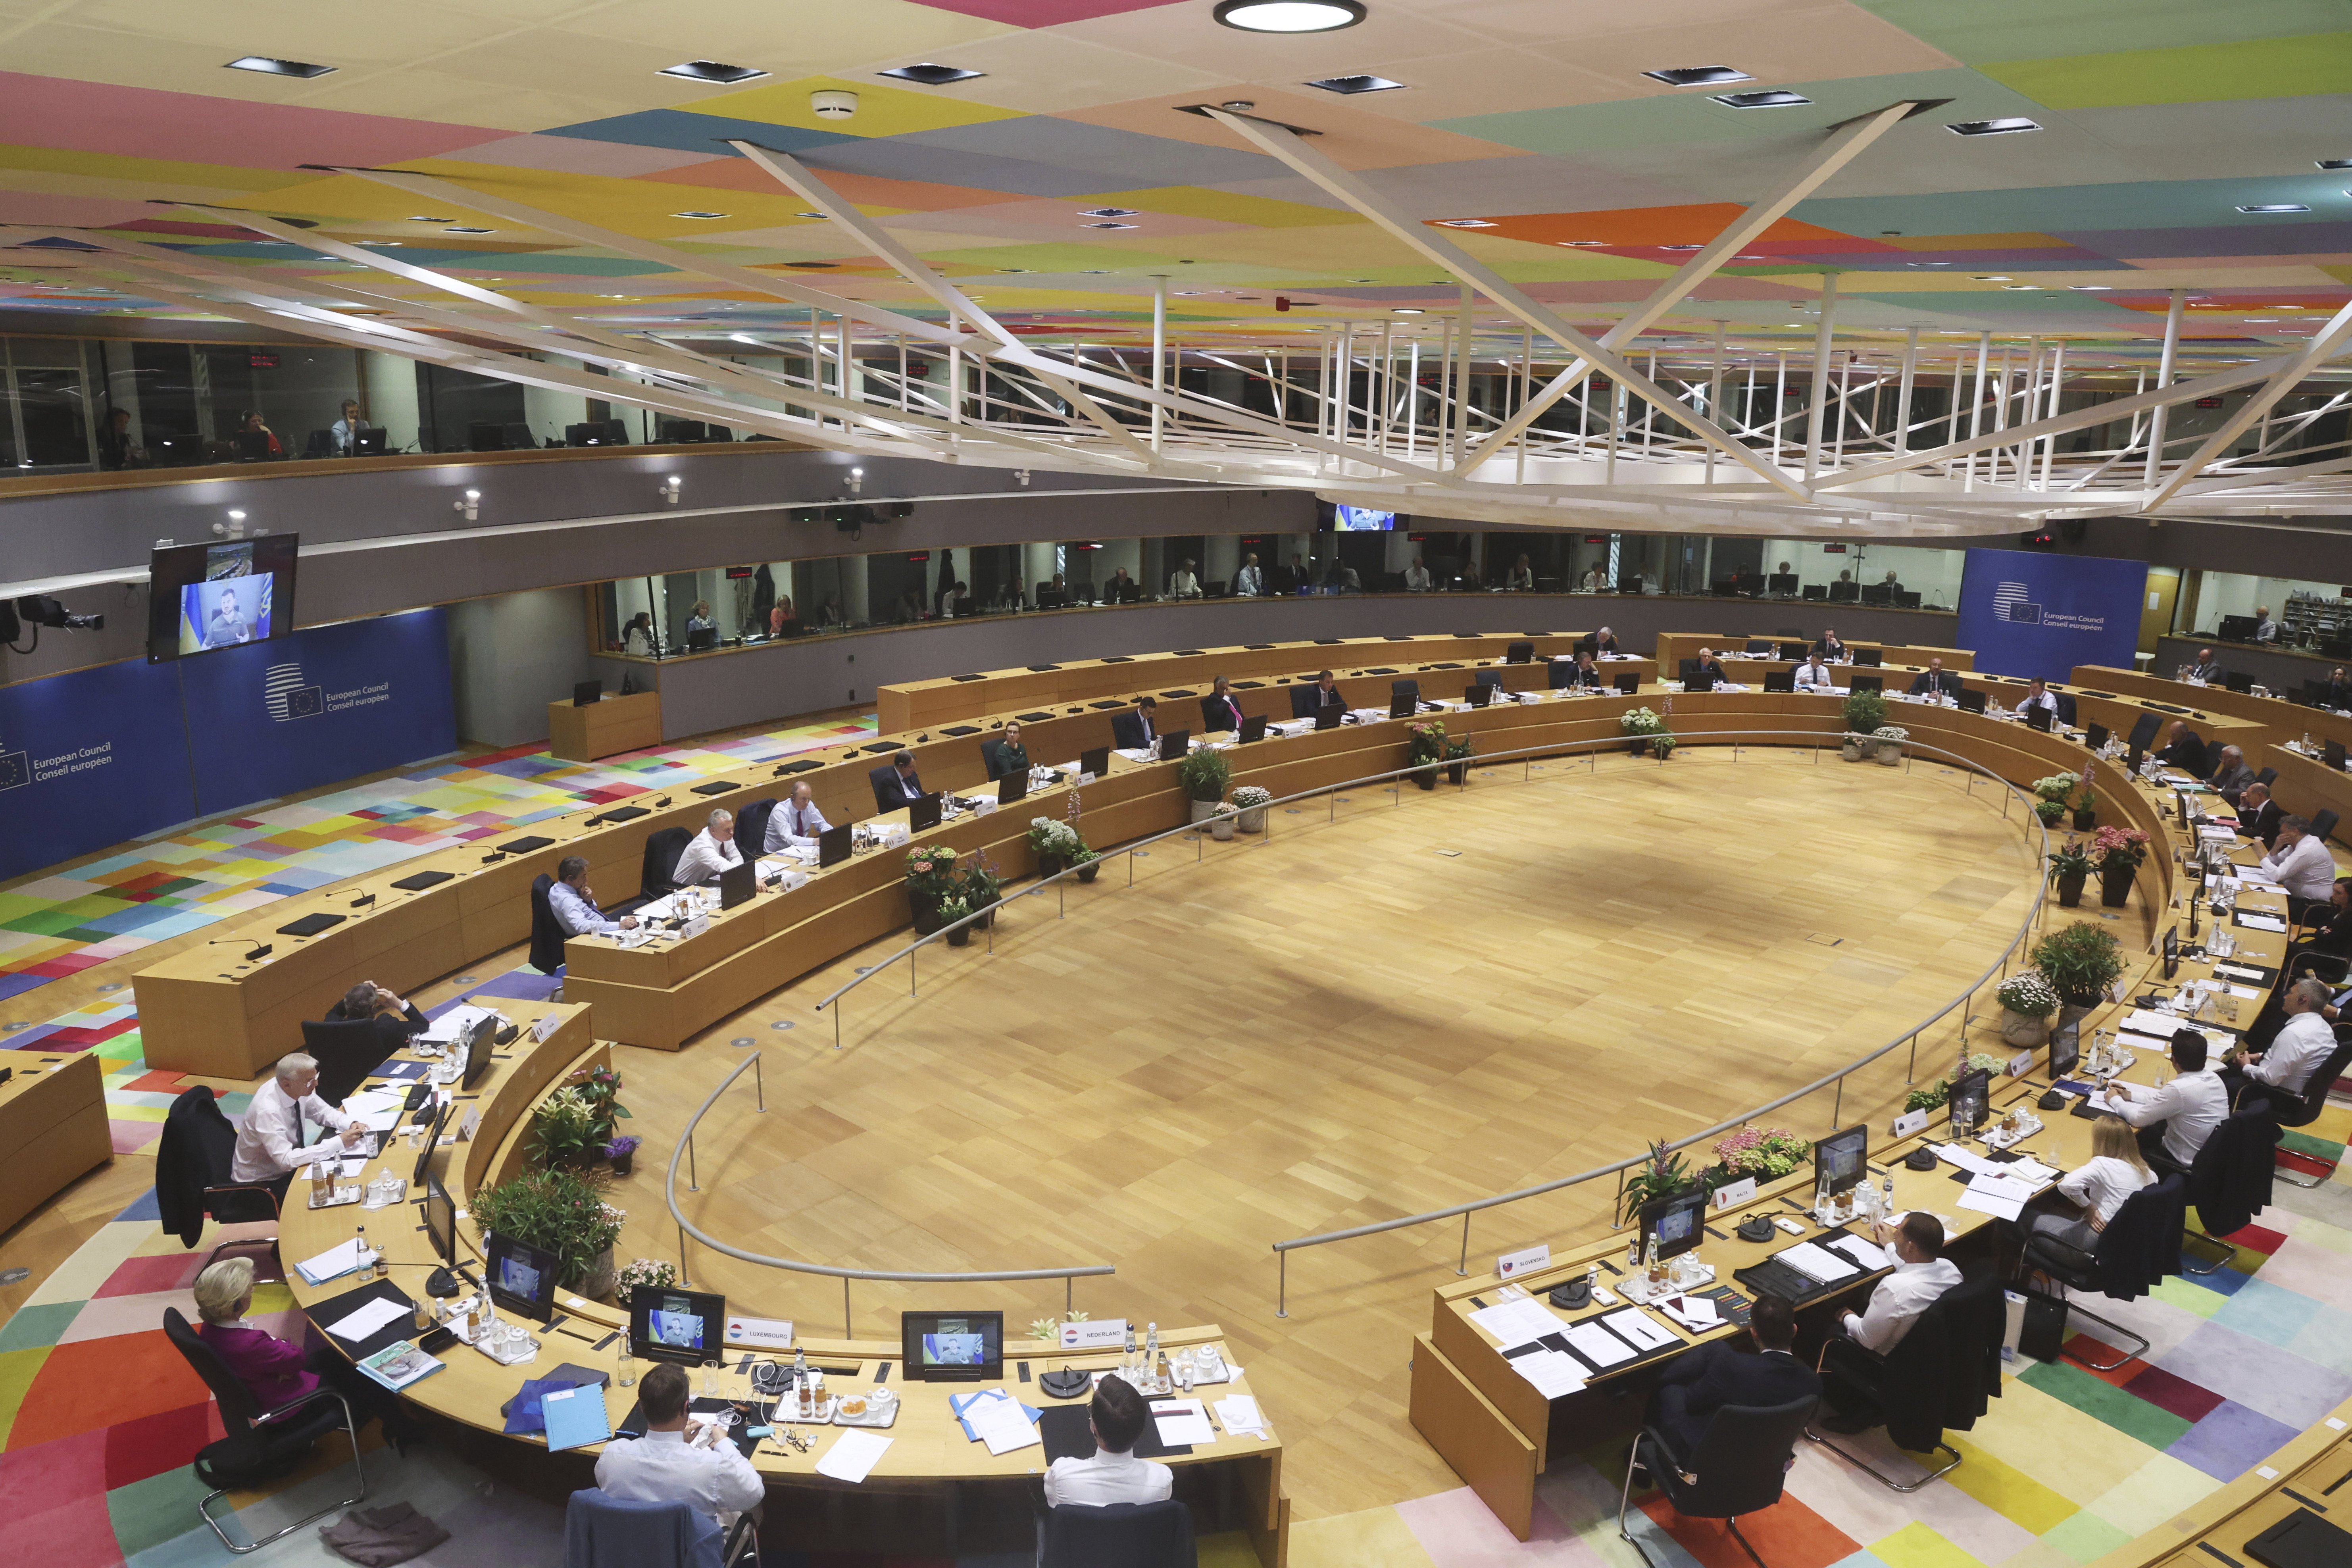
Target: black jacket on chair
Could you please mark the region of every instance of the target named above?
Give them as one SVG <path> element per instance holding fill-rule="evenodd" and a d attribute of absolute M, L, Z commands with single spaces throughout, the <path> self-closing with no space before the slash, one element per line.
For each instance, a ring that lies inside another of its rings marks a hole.
<path fill-rule="evenodd" d="M 531 925 L 528 962 L 543 974 L 552 974 L 564 964 L 566 934 L 553 914 L 550 899 L 553 879 L 543 872 L 533 879 L 530 890 Z M 649 842 L 646 858 L 649 874 L 653 853 Z"/>
<path fill-rule="evenodd" d="M 914 797 L 906 792 L 910 787 L 917 795 L 924 793 L 918 773 L 906 774 L 903 783 L 895 764 L 886 763 L 869 771 L 868 778 L 878 811 L 885 813 L 908 807 Z"/>
<path fill-rule="evenodd" d="M 412 1035 L 430 1027 L 429 1021 L 411 1004 L 403 1016 L 379 1014 L 368 1018 L 347 1020 L 332 1016 L 323 1021 L 303 1020 L 301 1026 L 305 1051 L 320 1062 L 318 1094 L 322 1100 L 340 1109 L 343 1098 L 355 1089 L 373 1068 L 403 1048 Z"/>
<path fill-rule="evenodd" d="M 1157 735 L 1156 727 L 1149 723 L 1140 709 L 1116 713 L 1112 717 L 1113 746 L 1122 750 L 1144 750 Z"/>
<path fill-rule="evenodd" d="M 1882 1357 L 1843 1338 L 1829 1342 L 1822 1365 L 1823 1374 L 1864 1390 L 1876 1403 L 1889 1438 L 1898 1446 L 1920 1454 L 1936 1448 L 1946 1430 L 1968 1430 L 1987 1413 L 1990 1398 L 2000 1396 L 2000 1352 L 2005 1330 L 2005 1307 L 1999 1281 L 1989 1277 L 1966 1279 L 1948 1290 L 1916 1317 L 1902 1340 Z"/>
<path fill-rule="evenodd" d="M 2213 1131 L 2193 1162 L 2186 1185 L 2186 1201 L 2196 1206 L 2206 1233 L 2220 1238 L 2244 1227 L 2269 1205 L 2273 1192 L 2273 1149 L 2283 1134 L 2265 1100 L 2250 1096 L 2253 1108 L 2235 1110 Z M 2178 1272 L 2178 1226 L 2174 1227 L 2174 1272 Z"/>
<path fill-rule="evenodd" d="M 1203 732 L 1238 731 L 1243 718 L 1238 699 L 1229 695 L 1203 697 L 1201 700 Z"/>
<path fill-rule="evenodd" d="M 1805 1398 L 1818 1398 L 1822 1392 L 1821 1377 L 1791 1355 L 1783 1353 L 1746 1353 L 1718 1341 L 1677 1357 L 1660 1376 L 1660 1386 L 1678 1385 L 1685 1388 L 1681 1422 L 1660 1421 L 1654 1424 L 1673 1440 L 1685 1461 L 1697 1450 L 1710 1418 L 1724 1406 L 1773 1406 Z"/>
<path fill-rule="evenodd" d="M 2180 1273 L 2180 1245 L 2187 1184 L 2178 1173 L 2168 1174 L 2128 1197 L 2098 1237 L 2091 1286 L 2112 1299 L 2128 1300 L 2148 1293 L 2166 1278 Z M 2208 1148 L 2221 1140 L 2209 1139 Z"/>
<path fill-rule="evenodd" d="M 206 1215 L 205 1188 L 228 1178 L 236 1134 L 209 1088 L 197 1087 L 185 1090 L 173 1100 L 155 1148 L 155 1191 L 161 1228 L 178 1237 L 184 1247 L 194 1247 L 201 1237 Z"/>

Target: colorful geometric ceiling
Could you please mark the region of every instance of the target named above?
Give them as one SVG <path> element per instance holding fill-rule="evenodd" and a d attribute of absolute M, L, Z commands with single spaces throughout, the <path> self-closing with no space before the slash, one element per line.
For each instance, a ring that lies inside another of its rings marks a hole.
<path fill-rule="evenodd" d="M 1154 274 L 1170 278 L 1170 332 L 1186 343 L 1299 344 L 1338 321 L 1424 325 L 1398 311 L 1452 310 L 1455 284 L 1304 178 L 1186 105 L 1248 101 L 1256 116 L 1314 131 L 1313 146 L 1588 331 L 1605 328 L 1748 204 L 1789 179 L 1832 125 L 1906 98 L 1936 105 L 1888 132 L 1653 329 L 1650 342 L 1729 331 L 1749 349 L 1810 348 L 1823 273 L 1835 272 L 1842 344 L 1921 329 L 1928 344 L 2057 336 L 2078 365 L 2145 363 L 2174 288 L 2189 290 L 2189 365 L 2286 348 L 2352 296 L 2352 170 L 2319 167 L 2352 152 L 2352 5 L 2347 0 L 1371 0 L 1360 26 L 1296 37 L 1219 26 L 1211 0 L 832 0 L 407 3 L 370 8 L 217 0 L 68 0 L 0 16 L 0 224 L 118 234 L 289 279 L 347 277 L 350 268 L 164 202 L 251 210 L 619 327 L 754 329 L 806 314 L 754 292 L 303 164 L 391 166 L 937 321 L 944 311 L 725 142 L 733 137 L 792 153 L 1020 334 L 1110 343 L 1148 339 Z M 92 289 L 20 244 L 0 256 L 0 309 L 173 319 L 192 307 Z M 659 74 L 697 58 L 768 73 L 734 88 Z M 309 80 L 224 68 L 247 53 L 334 67 Z M 1727 65 L 1751 79 L 1673 88 L 1644 70 Z M 877 74 L 922 62 L 982 73 L 929 87 Z M 1369 73 L 1403 85 L 1344 95 L 1308 83 Z M 1715 95 L 1780 89 L 1804 103 L 1727 108 Z M 1947 126 L 2011 117 L 2038 130 L 1964 137 Z M 855 92 L 854 116 L 820 118 L 812 93 Z"/>

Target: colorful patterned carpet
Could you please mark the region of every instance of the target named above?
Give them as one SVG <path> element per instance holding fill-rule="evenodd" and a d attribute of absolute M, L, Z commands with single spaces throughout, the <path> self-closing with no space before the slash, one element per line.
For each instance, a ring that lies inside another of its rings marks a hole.
<path fill-rule="evenodd" d="M 2145 1358 L 2096 1375 L 2071 1363 L 2022 1365 L 1985 1422 L 1954 1442 L 1967 1458 L 1958 1471 L 1907 1498 L 1884 1489 L 1829 1455 L 1803 1447 L 1781 1503 L 1742 1525 L 1773 1568 L 2070 1568 L 2144 1533 L 2254 1465 L 2352 1394 L 2352 1182 L 2305 1193 L 2281 1186 L 2278 1203 L 2236 1237 L 2233 1265 L 2205 1279 L 2172 1279 L 2153 1298 L 2095 1308 L 2152 1341 Z M 105 1226 L 0 1329 L 0 1511 L 17 1555 L 44 1568 L 184 1568 L 229 1560 L 195 1519 L 192 1453 L 219 1429 L 205 1391 L 159 1331 L 163 1307 L 192 1310 L 187 1289 L 203 1255 L 162 1234 L 144 1199 Z M 1539 1483 L 1534 1541 L 1516 1542 L 1466 1489 L 1295 1526 L 1293 1568 L 1639 1568 L 1613 1526 L 1623 1448 L 1617 1443 L 1559 1458 Z M 561 1514 L 428 1447 L 404 1462 L 376 1447 L 370 1431 L 371 1504 L 404 1499 L 448 1526 L 456 1539 L 420 1561 L 445 1568 L 524 1568 L 562 1560 Z M 1671 1568 L 1735 1568 L 1747 1561 L 1718 1524 L 1675 1519 L 1654 1499 L 1636 1519 L 1654 1556 Z M 324 1446 L 315 1465 L 270 1494 L 233 1499 L 254 1533 L 347 1491 L 348 1468 Z M 803 1556 L 772 1552 L 770 1568 L 1013 1568 L 1018 1556 L 929 1560 Z M 252 1557 L 255 1563 L 333 1562 L 307 1531 Z M 257 1293 L 255 1320 L 289 1336 L 299 1331 L 282 1287 Z M 1206 1568 L 1242 1568 L 1255 1561 L 1237 1536 L 1203 1540 Z M 2352 1133 L 2352 1110 L 2332 1106 L 2320 1125 L 2333 1138 Z M 1884 1455 L 1882 1436 L 1859 1441 Z"/>
<path fill-rule="evenodd" d="M 859 720 L 782 729 L 706 744 L 661 748 L 582 764 L 558 760 L 535 745 L 478 755 L 239 816 L 216 820 L 0 891 L 0 1002 L 99 963 L 293 894 L 575 809 L 688 784 L 711 775 L 872 732 L 876 721 L 869 714 Z"/>

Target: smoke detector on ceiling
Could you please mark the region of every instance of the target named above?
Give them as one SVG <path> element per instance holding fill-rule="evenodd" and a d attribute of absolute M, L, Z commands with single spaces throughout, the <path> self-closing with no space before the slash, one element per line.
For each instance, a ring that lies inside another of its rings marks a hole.
<path fill-rule="evenodd" d="M 858 96 L 856 92 L 837 89 L 816 90 L 811 94 L 811 108 L 818 117 L 837 119 L 852 117 L 857 110 Z"/>

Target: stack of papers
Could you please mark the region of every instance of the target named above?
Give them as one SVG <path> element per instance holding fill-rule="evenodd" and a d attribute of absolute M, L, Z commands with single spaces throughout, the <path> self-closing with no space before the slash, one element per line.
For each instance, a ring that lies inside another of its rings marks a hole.
<path fill-rule="evenodd" d="M 1218 1418 L 1229 1434 L 1236 1436 L 1265 1433 L 1265 1424 L 1254 1398 L 1246 1395 L 1233 1395 L 1218 1401 L 1214 1408 Z"/>
<path fill-rule="evenodd" d="M 1211 1444 L 1216 1441 L 1217 1434 L 1208 1418 L 1202 1401 L 1198 1398 L 1151 1400 L 1150 1406 L 1161 1442 L 1171 1447 Z"/>
<path fill-rule="evenodd" d="M 852 1484 L 862 1483 L 894 1440 L 871 1431 L 845 1429 L 841 1431 L 824 1456 L 815 1462 L 814 1469 L 817 1473 Z"/>
<path fill-rule="evenodd" d="M 360 1243 L 356 1237 L 296 1265 L 298 1271 L 307 1283 L 315 1286 L 352 1272 L 358 1268 Z"/>
<path fill-rule="evenodd" d="M 2236 923 L 2242 927 L 2271 932 L 2284 933 L 2288 928 L 2280 916 L 2262 912 L 2241 910 L 2235 914 Z"/>
<path fill-rule="evenodd" d="M 1506 1351 L 1536 1342 L 1547 1336 L 1563 1331 L 1565 1322 L 1535 1300 L 1522 1298 L 1470 1313 L 1470 1321 L 1501 1341 L 1500 1348 Z"/>
<path fill-rule="evenodd" d="M 1644 1352 L 1680 1342 L 1675 1336 L 1653 1321 L 1637 1308 L 1628 1308 L 1602 1316 L 1600 1321 L 1638 1350 Z"/>
<path fill-rule="evenodd" d="M 2003 1174 L 1979 1174 L 1972 1178 L 1958 1202 L 1958 1206 L 2012 1221 L 2018 1218 L 2024 1204 L 2034 1194 L 2035 1187 Z"/>
<path fill-rule="evenodd" d="M 434 1019 L 428 1028 L 415 1036 L 415 1039 L 444 1045 L 451 1044 L 478 1019 L 489 1016 L 490 1010 L 468 1005 L 459 1005 Z"/>
<path fill-rule="evenodd" d="M 1656 1304 L 1674 1321 L 1695 1332 L 1706 1332 L 1719 1326 L 1722 1321 L 1715 1300 L 1706 1296 L 1688 1295 L 1667 1297 Z"/>
<path fill-rule="evenodd" d="M 1858 1275 L 1862 1271 L 1855 1264 L 1810 1241 L 1797 1243 L 1773 1256 L 1819 1283 L 1829 1284 Z"/>
<path fill-rule="evenodd" d="M 1891 1249 L 1881 1247 L 1872 1241 L 1858 1236 L 1845 1235 L 1829 1239 L 1825 1245 L 1843 1256 L 1852 1258 L 1867 1272 L 1895 1268 L 1898 1260 Z"/>
<path fill-rule="evenodd" d="M 951 1407 L 973 1438 L 986 1444 L 992 1455 L 999 1455 L 1042 1442 L 1028 1409 L 1000 1388 L 950 1398 Z"/>
<path fill-rule="evenodd" d="M 357 1343 L 365 1341 L 387 1325 L 410 1314 L 412 1306 L 399 1301 L 379 1299 L 368 1302 L 332 1324 L 327 1326 L 327 1331 L 334 1336 Z"/>
<path fill-rule="evenodd" d="M 1583 1364 L 1561 1352 L 1545 1349 L 1511 1358 L 1508 1363 L 1547 1399 L 1556 1398 L 1585 1387 L 1586 1380 Z"/>
<path fill-rule="evenodd" d="M 1567 1342 L 1588 1361 L 1603 1369 L 1635 1359 L 1636 1352 L 1615 1335 L 1593 1322 L 1582 1322 L 1568 1328 L 1565 1332 Z"/>

